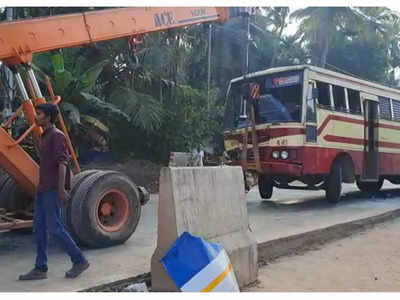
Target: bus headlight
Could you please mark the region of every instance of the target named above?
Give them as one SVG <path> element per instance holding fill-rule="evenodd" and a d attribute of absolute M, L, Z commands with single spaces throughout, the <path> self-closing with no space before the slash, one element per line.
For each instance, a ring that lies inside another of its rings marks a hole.
<path fill-rule="evenodd" d="M 273 151 L 272 154 L 272 156 L 274 159 L 278 159 L 280 155 L 279 152 L 280 151 Z"/>
<path fill-rule="evenodd" d="M 289 155 L 288 151 L 287 151 L 283 150 L 285 151 L 281 151 L 280 155 L 282 159 L 288 159 Z"/>

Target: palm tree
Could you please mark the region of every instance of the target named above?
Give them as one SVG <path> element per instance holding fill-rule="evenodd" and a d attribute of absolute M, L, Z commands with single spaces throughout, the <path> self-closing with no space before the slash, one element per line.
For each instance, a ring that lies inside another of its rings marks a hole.
<path fill-rule="evenodd" d="M 287 18 L 289 14 L 289 7 L 274 7 L 266 9 L 267 13 L 266 20 L 270 20 L 270 24 L 274 27 L 272 32 L 276 37 L 274 40 L 273 55 L 270 63 L 270 67 L 274 67 L 276 63 L 279 52 L 279 46 L 283 37 L 283 30 L 287 27 L 288 23 L 287 22 Z"/>
<path fill-rule="evenodd" d="M 330 43 L 336 30 L 343 29 L 356 28 L 362 24 L 363 19 L 361 15 L 356 12 L 353 8 L 347 7 L 308 7 L 303 9 L 299 9 L 293 12 L 290 17 L 301 21 L 297 34 L 305 41 L 307 41 L 311 52 L 311 64 L 318 66 L 325 67 L 327 55 L 329 50 Z"/>
<path fill-rule="evenodd" d="M 362 37 L 366 39 L 378 36 L 387 46 L 392 55 L 397 55 L 398 51 L 399 29 L 399 17 L 396 13 L 385 7 L 363 7 L 359 8 L 353 7 L 308 7 L 306 8 L 297 10 L 292 13 L 290 17 L 301 21 L 297 34 L 302 40 L 308 44 L 311 54 L 311 64 L 323 67 L 325 67 L 330 44 L 335 33 L 339 33 L 350 38 L 355 37 Z"/>
<path fill-rule="evenodd" d="M 359 9 L 360 13 L 364 16 L 368 23 L 372 33 L 372 38 L 376 38 L 377 35 L 381 42 L 386 47 L 388 56 L 390 61 L 390 67 L 395 68 L 400 66 L 400 14 L 390 10 L 390 9 L 383 7 L 366 7 Z"/>

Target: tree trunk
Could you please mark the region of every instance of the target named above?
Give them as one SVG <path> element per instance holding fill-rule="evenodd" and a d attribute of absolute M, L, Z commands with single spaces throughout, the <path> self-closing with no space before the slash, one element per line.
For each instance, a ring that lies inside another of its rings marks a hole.
<path fill-rule="evenodd" d="M 274 43 L 273 54 L 270 65 L 270 67 L 274 67 L 275 65 L 276 60 L 278 52 L 278 47 L 282 37 L 283 30 L 285 26 L 284 23 L 280 25 L 282 26 L 281 27 L 278 36 L 277 43 Z"/>
<path fill-rule="evenodd" d="M 313 36 L 311 40 L 311 64 L 315 66 L 320 66 L 320 60 L 321 54 L 319 45 L 318 40 L 319 37 L 317 32 L 315 30 L 313 33 Z"/>
<path fill-rule="evenodd" d="M 286 26 L 286 19 L 288 15 L 289 11 L 289 8 L 272 8 L 272 10 L 277 12 L 277 14 L 275 14 L 279 16 L 279 26 L 277 30 L 279 29 L 278 38 L 278 39 L 277 43 L 274 43 L 273 51 L 273 55 L 271 61 L 270 66 L 273 67 L 275 66 L 276 60 L 278 56 L 278 53 L 279 45 L 282 39 L 283 31 Z"/>
<path fill-rule="evenodd" d="M 328 14 L 324 17 L 326 18 L 321 19 L 321 24 L 319 27 L 317 35 L 317 42 L 319 46 L 319 52 L 320 50 L 319 57 L 320 57 L 319 62 L 319 66 L 321 67 L 325 67 L 326 63 L 326 61 L 329 50 L 330 43 L 332 39 L 334 33 L 335 27 L 334 23 L 333 16 L 332 14 Z"/>
<path fill-rule="evenodd" d="M 324 68 L 326 64 L 327 54 L 328 54 L 330 42 L 331 38 L 327 36 L 326 37 L 323 42 L 322 52 L 321 54 L 320 63 L 320 67 Z"/>

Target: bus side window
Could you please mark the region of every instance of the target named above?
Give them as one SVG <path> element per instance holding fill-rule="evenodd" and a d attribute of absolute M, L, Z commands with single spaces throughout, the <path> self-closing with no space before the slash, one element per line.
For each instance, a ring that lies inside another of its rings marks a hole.
<path fill-rule="evenodd" d="M 335 110 L 340 111 L 347 111 L 346 105 L 344 88 L 339 86 L 333 85 L 332 84 L 332 88 L 334 103 Z"/>
<path fill-rule="evenodd" d="M 394 120 L 399 121 L 400 121 L 400 101 L 392 99 L 393 112 Z"/>
<path fill-rule="evenodd" d="M 330 95 L 329 84 L 322 82 L 317 81 L 316 84 L 317 84 L 318 94 L 318 104 L 323 107 L 326 108 L 331 108 L 330 101 Z"/>
<path fill-rule="evenodd" d="M 359 114 L 361 114 L 361 105 L 360 92 L 355 90 L 349 89 L 347 89 L 348 96 L 348 100 L 350 113 Z"/>
<path fill-rule="evenodd" d="M 315 100 L 317 96 L 314 96 L 313 94 L 313 90 L 315 90 L 312 82 L 310 82 L 308 86 L 307 97 L 306 102 L 307 104 L 306 121 L 311 122 L 316 122 L 316 117 Z"/>
<path fill-rule="evenodd" d="M 391 116 L 392 116 L 391 110 L 390 99 L 385 97 L 379 97 L 379 102 L 380 118 L 388 120 L 391 120 Z"/>

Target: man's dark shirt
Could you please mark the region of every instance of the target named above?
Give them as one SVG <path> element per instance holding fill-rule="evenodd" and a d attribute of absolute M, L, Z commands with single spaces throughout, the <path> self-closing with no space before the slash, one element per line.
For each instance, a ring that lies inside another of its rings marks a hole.
<path fill-rule="evenodd" d="M 59 177 L 58 172 L 58 165 L 63 164 L 67 166 L 66 174 L 66 189 L 70 189 L 70 180 L 68 162 L 69 157 L 66 138 L 62 131 L 53 126 L 44 131 L 41 137 L 40 150 L 40 165 L 39 182 L 38 191 L 58 190 L 58 181 Z"/>

